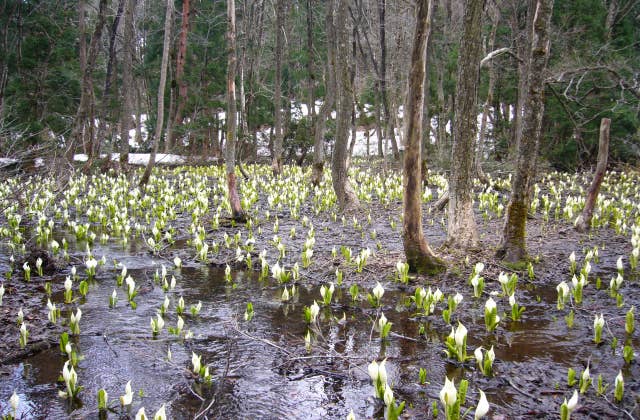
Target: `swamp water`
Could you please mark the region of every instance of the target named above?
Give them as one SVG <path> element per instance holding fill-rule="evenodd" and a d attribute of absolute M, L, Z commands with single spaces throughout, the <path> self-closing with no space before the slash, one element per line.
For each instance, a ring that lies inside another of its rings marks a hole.
<path fill-rule="evenodd" d="M 372 360 L 387 360 L 388 380 L 397 402 L 407 402 L 403 415 L 409 418 L 444 418 L 439 396 L 446 376 L 458 385 L 463 378 L 470 382 L 464 409 L 470 419 L 483 389 L 489 399 L 492 418 L 558 418 L 562 402 L 578 387 L 567 385 L 567 369 L 574 368 L 578 376 L 589 365 L 594 383 L 600 374 L 608 387 L 601 396 L 592 385 L 581 398 L 571 418 L 639 418 L 640 370 L 636 361 L 625 362 L 621 354 L 624 344 L 639 349 L 638 333 L 625 334 L 625 313 L 640 301 L 639 275 L 627 266 L 620 307 L 607 291 L 608 279 L 616 275 L 616 259 L 630 255 L 627 237 L 603 226 L 587 236 L 575 233 L 567 220 L 538 217 L 528 223 L 528 247 L 537 258 L 535 279 L 520 270 L 516 298 L 526 309 L 520 321 L 511 321 L 508 297 L 499 294 L 498 273 L 511 271 L 493 258 L 501 217 L 478 217 L 483 249 L 469 255 L 469 261 L 454 251 L 445 255 L 451 267 L 442 276 L 412 278 L 407 286 L 396 281 L 395 263 L 404 259 L 399 229 L 400 181 L 379 188 L 382 197 L 356 218 L 339 217 L 330 201 L 330 187 L 311 193 L 300 176 L 289 181 L 298 188 L 285 193 L 279 182 L 262 175 L 243 195 L 252 209 L 253 227 L 218 224 L 224 216 L 222 181 L 210 183 L 200 171 L 185 178 L 177 174 L 156 180 L 155 195 L 139 196 L 122 177 L 123 199 L 105 176 L 93 180 L 99 188 L 79 195 L 89 184 L 80 179 L 66 202 L 72 213 L 49 209 L 57 242 L 67 239 L 71 259 L 49 277 L 32 276 L 31 283 L 24 282 L 20 263 L 13 264 L 13 276 L 4 282 L 6 292 L 0 314 L 0 416 L 11 413 L 9 399 L 14 391 L 20 399 L 17 418 L 99 418 L 96 393 L 103 388 L 109 395 L 107 418 L 133 418 L 142 406 L 150 417 L 165 403 L 168 418 L 345 418 L 352 409 L 357 418 L 384 418 L 384 403 L 375 397 L 367 369 Z M 313 226 L 316 235 L 311 266 L 302 270 L 291 300 L 282 302 L 283 286 L 270 276 L 263 279 L 236 261 L 235 251 L 255 228 L 254 268 L 261 266 L 257 252 L 268 249 L 268 263 L 274 266 L 279 252 L 274 235 L 279 234 L 288 254 L 279 262 L 289 269 L 299 260 Z M 86 244 L 72 233 L 72 220 L 88 221 L 87 209 L 110 211 L 126 202 L 129 207 L 124 230 L 121 216 L 91 221 L 90 232 L 111 236 L 104 245 L 92 245 L 94 258 L 106 257 L 106 265 L 99 266 L 86 298 L 79 298 L 78 282 L 85 278 Z M 575 250 L 582 265 L 586 251 L 599 247 L 600 256 L 585 288 L 583 304 L 569 304 L 562 311 L 556 308 L 558 282 L 570 280 L 568 255 Z M 81 359 L 76 369 L 82 390 L 73 404 L 57 396 L 65 385 L 58 380 L 67 357 L 60 353 L 57 342 L 61 332 L 69 330 L 69 316 L 81 308 L 80 334 L 70 339 Z M 445 338 L 460 320 L 468 330 L 467 355 L 480 346 L 496 350 L 492 377 L 483 376 L 474 360 L 461 363 L 445 356 Z M 317 323 L 309 327 L 303 318 L 304 308 L 321 301 L 320 286 L 336 281 L 335 268 L 344 272 L 344 285 L 337 285 L 331 305 L 321 305 Z M 442 290 L 444 297 L 430 316 L 419 315 L 410 299 L 418 285 Z M 125 264 L 138 289 L 135 311 L 127 302 L 125 288 L 115 286 L 120 269 L 113 261 Z M 445 239 L 445 217 L 431 214 L 423 222 L 428 241 L 436 246 Z M 154 257 L 146 243 L 160 213 L 167 223 L 161 234 L 172 231 L 175 242 L 159 244 Z M 484 262 L 486 287 L 481 299 L 474 299 L 467 277 L 475 262 Z M 364 249 L 375 250 L 362 272 L 331 248 L 351 247 L 354 256 Z M 22 224 L 14 218 L 11 232 L 33 240 L 39 211 L 25 214 Z M 483 309 L 490 293 L 496 301 L 501 320 L 495 332 L 486 332 Z M 17 312 L 22 305 L 31 334 L 25 351 L 18 350 Z M 48 322 L 44 281 L 53 284 L 52 300 L 62 310 L 57 325 Z M 154 338 L 150 325 L 166 295 L 170 301 L 162 331 Z M 73 266 L 80 268 L 73 286 L 74 303 L 64 304 L 62 284 Z M 153 276 L 163 263 L 168 269 L 167 278 L 176 277 L 176 288 L 165 293 Z M 442 317 L 447 299 L 458 292 L 465 296 L 447 324 Z M 194 352 L 209 369 L 212 379 L 208 384 L 191 371 Z M 604 313 L 606 324 L 602 345 L 593 343 L 593 318 Z M 185 301 L 184 328 L 180 337 L 168 332 L 177 325 L 176 305 L 181 295 Z M 365 297 L 379 281 L 385 288 L 381 309 L 374 308 Z M 382 311 L 392 324 L 390 337 L 382 341 L 374 327 Z M 208 245 L 215 241 L 220 248 L 199 257 L 192 240 L 200 233 Z M 624 401 L 613 403 L 613 382 L 620 371 L 625 379 Z M 0 244 L 0 274 L 9 272 L 11 249 Z M 132 406 L 122 409 L 119 400 L 129 380 L 133 391 Z M 103 209 L 92 204 L 110 193 L 118 199 Z M 361 290 L 354 303 L 348 289 L 356 283 Z M 172 258 L 178 254 L 185 263 L 181 269 L 173 267 Z M 109 308 L 109 298 L 115 288 L 118 298 L 116 308 Z M 250 321 L 243 319 L 249 301 L 255 313 Z M 202 302 L 198 316 L 189 315 L 190 306 Z M 372 184 L 361 182 L 362 194 L 372 194 Z M 202 192 L 194 202 L 185 185 Z M 419 383 L 420 368 L 426 370 L 426 383 Z M 228 280 L 223 267 L 228 263 L 233 267 Z M 571 328 L 567 319 L 571 310 L 576 315 Z M 602 278 L 603 287 L 596 291 L 595 278 Z M 14 202 L 13 213 L 22 211 Z"/>
<path fill-rule="evenodd" d="M 101 387 L 108 392 L 112 417 L 135 414 L 143 405 L 149 415 L 166 403 L 169 418 L 344 418 L 352 409 L 358 418 L 383 417 L 384 405 L 375 399 L 366 367 L 371 360 L 387 358 L 387 369 L 397 400 L 407 402 L 405 413 L 413 417 L 430 417 L 445 374 L 457 382 L 463 377 L 471 381 L 467 406 L 475 406 L 477 386 L 485 391 L 496 412 L 544 413 L 543 404 L 556 404 L 565 393 L 554 389 L 570 367 L 577 367 L 589 356 L 593 365 L 612 355 L 606 346 L 594 355 L 587 347 L 582 352 L 572 343 L 584 341 L 583 328 L 568 329 L 563 320 L 551 320 L 545 309 L 554 304 L 555 294 L 536 290 L 529 292 L 545 299 L 528 307 L 522 322 L 504 322 L 504 334 L 485 333 L 480 302 L 464 302 L 471 310 L 457 311 L 452 319 L 459 318 L 469 329 L 469 348 L 496 346 L 495 378 L 484 378 L 476 371 L 473 361 L 461 364 L 445 357 L 442 331 L 447 331 L 438 311 L 429 317 L 415 316 L 407 303 L 412 289 L 387 291 L 382 299 L 385 316 L 393 323 L 391 336 L 382 342 L 371 326 L 379 313 L 366 302 L 361 289 L 359 301 L 353 302 L 346 286 L 337 287 L 331 307 L 321 307 L 318 324 L 309 329 L 302 316 L 303 307 L 321 300 L 319 286 L 306 286 L 302 276 L 297 292 L 287 303 L 280 300 L 284 288 L 272 279 L 259 279 L 257 272 L 235 271 L 230 282 L 225 279 L 224 269 L 197 264 L 175 269 L 168 261 L 119 253 L 117 257 L 140 287 L 135 311 L 128 305 L 125 292 L 115 284 L 116 270 L 101 269 L 86 297 L 62 309 L 62 317 L 69 319 L 71 306 L 82 308 L 81 334 L 70 339 L 82 358 L 77 369 L 79 383 L 84 389 L 73 404 L 57 396 L 63 385 L 57 381 L 66 358 L 56 346 L 1 368 L 0 391 L 5 403 L 15 389 L 21 401 L 18 418 L 98 418 L 96 395 Z M 161 263 L 170 266 L 167 277 L 176 276 L 178 286 L 166 293 L 170 301 L 164 329 L 153 339 L 149 323 L 162 303 L 165 293 L 153 278 Z M 193 338 L 185 340 L 167 331 L 177 323 L 176 306 L 180 295 L 185 300 L 184 331 L 193 332 Z M 208 385 L 191 372 L 191 352 L 201 355 L 203 365 L 209 366 L 213 380 Z M 122 410 L 117 400 L 130 380 L 134 394 L 132 406 Z M 541 398 L 527 395 L 530 383 L 546 388 Z M 252 302 L 255 314 L 250 322 L 243 319 L 247 302 Z M 201 301 L 203 306 L 198 316 L 189 315 L 189 306 Z M 114 287 L 119 295 L 116 308 L 109 308 L 109 298 Z M 418 369 L 427 369 L 427 383 L 418 384 Z M 304 339 L 308 329 L 311 333 L 311 348 L 307 352 Z M 62 292 L 52 294 L 52 301 L 62 302 Z"/>

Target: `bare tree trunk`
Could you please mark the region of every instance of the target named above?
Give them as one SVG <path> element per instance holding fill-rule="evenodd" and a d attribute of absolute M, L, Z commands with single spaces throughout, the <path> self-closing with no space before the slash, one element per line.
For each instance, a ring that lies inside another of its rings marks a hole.
<path fill-rule="evenodd" d="M 448 143 L 447 139 L 446 126 L 448 118 L 447 117 L 447 109 L 444 91 L 444 76 L 443 71 L 440 67 L 438 70 L 438 81 L 437 88 L 438 106 L 439 110 L 437 120 L 438 118 L 437 133 L 437 146 L 440 162 L 444 161 L 447 155 Z"/>
<path fill-rule="evenodd" d="M 239 78 L 239 99 L 240 109 L 239 113 L 240 117 L 240 141 L 245 142 L 249 136 L 248 120 L 247 115 L 247 104 L 245 90 L 245 74 L 246 52 L 246 45 L 243 44 L 241 51 L 238 70 Z M 246 35 L 246 26 L 245 28 L 245 37 Z"/>
<path fill-rule="evenodd" d="M 357 137 L 357 117 L 358 109 L 357 93 L 355 87 L 355 83 L 358 71 L 357 60 L 357 29 L 354 22 L 352 38 L 352 50 L 350 78 L 351 91 L 352 95 L 351 118 L 351 132 L 347 155 L 347 161 L 346 166 L 349 168 L 354 151 Z"/>
<path fill-rule="evenodd" d="M 226 169 L 228 193 L 232 219 L 238 221 L 242 221 L 246 218 L 240 202 L 235 172 L 235 161 L 237 133 L 237 116 L 235 79 L 237 70 L 236 45 L 236 31 L 235 0 L 228 0 L 227 5 L 227 45 L 228 53 L 227 76 L 227 138 L 225 150 L 225 165 Z"/>
<path fill-rule="evenodd" d="M 140 180 L 140 185 L 144 186 L 148 183 L 152 170 L 154 166 L 159 143 L 162 136 L 164 119 L 164 99 L 167 75 L 167 71 L 169 59 L 169 52 L 171 45 L 171 31 L 174 9 L 174 0 L 167 0 L 166 12 L 164 26 L 163 50 L 160 73 L 160 78 L 157 99 L 157 120 L 153 142 L 153 148 L 148 163 Z"/>
<path fill-rule="evenodd" d="M 399 160 L 399 151 L 397 142 L 395 137 L 394 120 L 397 109 L 390 107 L 386 83 L 386 57 L 387 53 L 386 42 L 386 0 L 378 0 L 380 50 L 380 88 L 381 98 L 385 116 L 386 126 L 386 133 L 387 137 L 390 137 L 394 159 Z"/>
<path fill-rule="evenodd" d="M 549 55 L 550 44 L 549 37 L 549 30 L 553 6 L 553 0 L 537 0 L 533 30 L 529 38 L 531 43 L 529 63 L 528 92 L 524 110 L 523 127 L 523 132 L 518 145 L 516 168 L 512 188 L 512 193 L 506 212 L 502 239 L 496 254 L 500 258 L 512 263 L 522 262 L 527 259 L 526 242 L 526 222 L 530 199 L 530 192 L 535 171 L 535 165 L 542 125 L 542 120 L 544 109 L 544 75 Z"/>
<path fill-rule="evenodd" d="M 282 171 L 283 136 L 284 137 L 282 118 L 282 67 L 284 43 L 283 37 L 284 33 L 285 5 L 283 0 L 276 0 L 276 35 L 275 58 L 275 77 L 274 100 L 274 111 L 275 137 L 272 162 L 272 169 L 273 173 L 279 175 Z"/>
<path fill-rule="evenodd" d="M 516 108 L 513 120 L 512 142 L 511 146 L 518 146 L 523 133 L 523 121 L 527 97 L 529 77 L 530 65 L 529 61 L 526 57 L 530 56 L 531 41 L 530 37 L 533 29 L 533 21 L 536 8 L 536 0 L 527 0 L 527 9 L 524 35 L 519 35 L 520 31 L 518 17 L 519 13 L 518 8 L 521 3 L 520 1 L 513 1 L 513 6 L 514 10 L 511 23 L 512 31 L 516 36 L 516 45 L 519 57 L 525 57 L 524 60 L 517 60 L 518 89 L 517 93 Z M 509 153 L 512 153 L 512 148 L 510 147 Z"/>
<path fill-rule="evenodd" d="M 377 147 L 378 157 L 382 158 L 384 157 L 383 142 L 383 131 L 382 126 L 381 105 L 379 99 L 376 104 L 376 127 L 377 143 Z"/>
<path fill-rule="evenodd" d="M 451 159 L 452 164 L 449 187 L 449 197 L 447 241 L 448 246 L 466 248 L 478 246 L 479 238 L 473 208 L 473 191 L 474 147 L 477 129 L 477 94 L 479 81 L 480 63 L 482 52 L 481 37 L 484 0 L 467 0 L 465 10 L 464 29 L 460 44 L 460 50 L 458 64 L 454 127 L 453 132 L 454 136 Z"/>
<path fill-rule="evenodd" d="M 349 62 L 349 45 L 348 41 L 349 35 L 347 24 L 348 8 L 348 2 L 339 0 L 335 22 L 337 47 L 336 60 L 336 81 L 337 91 L 336 98 L 337 102 L 336 137 L 332 161 L 332 177 L 333 187 L 336 194 L 339 207 L 346 212 L 359 207 L 359 201 L 348 179 L 347 154 L 348 131 L 352 107 L 352 87 L 350 81 Z"/>
<path fill-rule="evenodd" d="M 167 153 L 173 148 L 173 144 L 172 140 L 174 137 L 174 118 L 176 110 L 176 103 L 178 99 L 176 97 L 176 89 L 173 83 L 169 83 L 169 105 L 167 119 L 167 126 L 165 131 L 164 140 L 164 152 Z M 167 72 L 167 77 L 169 81 L 174 80 L 171 64 L 169 62 Z M 170 49 L 170 56 L 174 54 L 172 52 Z"/>
<path fill-rule="evenodd" d="M 111 108 L 113 78 L 113 70 L 116 63 L 116 38 L 119 25 L 124 8 L 125 0 L 119 0 L 115 16 L 110 29 L 109 42 L 109 51 L 105 79 L 105 83 L 102 100 L 99 124 L 96 139 L 90 151 L 88 166 L 91 166 L 94 156 L 99 156 L 101 149 L 101 143 L 105 137 L 106 133 L 107 120 L 110 114 Z"/>
<path fill-rule="evenodd" d="M 190 12 L 191 14 L 190 0 L 183 0 L 182 9 L 182 17 L 181 30 L 178 45 L 178 52 L 176 60 L 175 79 L 178 89 L 177 105 L 175 111 L 175 115 L 173 119 L 173 132 L 171 137 L 166 137 L 165 142 L 166 146 L 165 151 L 170 151 L 175 141 L 175 128 L 182 124 L 184 110 L 187 99 L 188 87 L 184 75 L 188 42 L 187 43 L 190 24 Z"/>
<path fill-rule="evenodd" d="M 313 62 L 314 58 L 313 49 L 313 9 L 312 0 L 306 0 L 307 11 L 307 52 L 308 56 L 307 63 L 308 80 L 307 78 L 308 102 L 308 115 L 311 124 L 308 126 L 312 127 L 315 120 L 315 103 L 314 86 L 315 76 Z"/>
<path fill-rule="evenodd" d="M 78 0 L 78 21 L 79 43 L 79 53 L 78 51 L 79 58 L 80 70 L 83 75 L 86 70 L 87 66 L 87 41 L 86 16 L 86 12 L 87 0 Z"/>
<path fill-rule="evenodd" d="M 126 0 L 123 24 L 124 29 L 123 44 L 123 57 L 122 94 L 123 98 L 121 120 L 121 124 L 120 139 L 121 143 L 120 164 L 122 166 L 128 163 L 129 143 L 129 132 L 130 132 L 133 110 L 133 96 L 135 93 L 133 86 L 133 77 L 134 25 L 133 14 L 135 6 L 135 0 Z"/>
<path fill-rule="evenodd" d="M 147 108 L 146 112 L 143 111 L 142 104 L 142 95 L 141 90 L 143 89 L 139 86 L 135 89 L 136 99 L 135 113 L 136 117 L 136 135 L 135 139 L 137 144 L 139 145 L 143 144 L 142 127 L 143 123 L 142 118 L 142 114 L 145 113 L 149 116 L 149 109 Z"/>
<path fill-rule="evenodd" d="M 488 179 L 482 168 L 482 162 L 484 158 L 484 145 L 486 137 L 489 115 L 494 98 L 495 80 L 495 68 L 492 60 L 489 60 L 486 65 L 488 66 L 488 76 L 489 80 L 488 84 L 487 95 L 484 105 L 478 137 L 475 162 L 475 170 L 477 178 L 484 184 L 488 184 Z M 489 38 L 488 47 L 488 53 L 493 52 L 495 45 L 495 41 L 500 15 L 498 11 L 488 13 L 491 15 L 492 27 Z M 494 139 L 495 137 L 495 121 L 494 123 Z"/>
<path fill-rule="evenodd" d="M 405 114 L 405 149 L 403 171 L 403 242 L 406 258 L 411 270 L 416 272 L 432 274 L 441 271 L 445 268 L 444 262 L 436 256 L 425 239 L 422 228 L 421 140 L 422 136 L 424 93 L 423 87 L 426 68 L 426 48 L 430 32 L 432 4 L 430 0 L 417 0 L 417 18 L 412 50 L 407 106 Z"/>
<path fill-rule="evenodd" d="M 314 157 L 311 184 L 317 187 L 322 181 L 325 157 L 324 148 L 324 138 L 326 122 L 330 116 L 331 111 L 334 105 L 336 93 L 336 74 L 335 29 L 333 21 L 333 7 L 331 2 L 327 9 L 327 13 L 325 21 L 325 27 L 327 35 L 327 57 L 325 69 L 325 97 L 314 125 Z"/>
<path fill-rule="evenodd" d="M 93 142 L 93 134 L 95 99 L 93 85 L 93 73 L 99 49 L 102 32 L 106 17 L 107 0 L 100 0 L 97 21 L 86 56 L 84 55 L 83 50 L 87 51 L 83 46 L 84 35 L 81 36 L 80 60 L 82 72 L 81 97 L 71 133 L 69 137 L 69 143 L 65 155 L 67 161 L 72 162 L 76 146 L 81 142 L 86 150 L 88 143 Z M 80 20 L 84 29 L 84 10 L 81 6 Z M 88 138 L 92 140 L 87 142 Z"/>
<path fill-rule="evenodd" d="M 596 168 L 592 182 L 587 192 L 587 196 L 585 202 L 585 206 L 582 213 L 579 217 L 575 226 L 577 230 L 583 232 L 590 229 L 593 212 L 601 185 L 606 171 L 608 156 L 609 143 L 610 137 L 609 132 L 611 120 L 607 118 L 602 118 L 600 127 L 598 155 Z"/>
<path fill-rule="evenodd" d="M 370 156 L 370 130 L 368 126 L 365 132 L 366 140 L 366 157 L 369 158 Z"/>

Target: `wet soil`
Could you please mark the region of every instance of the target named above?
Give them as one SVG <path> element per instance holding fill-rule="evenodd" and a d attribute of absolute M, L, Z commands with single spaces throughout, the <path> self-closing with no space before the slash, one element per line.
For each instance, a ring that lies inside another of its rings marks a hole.
<path fill-rule="evenodd" d="M 109 392 L 110 418 L 132 418 L 142 405 L 150 415 L 164 403 L 171 418 L 345 418 L 352 409 L 357 418 L 383 418 L 385 404 L 374 397 L 366 366 L 373 360 L 387 359 L 390 383 L 398 401 L 406 401 L 406 418 L 444 418 L 438 396 L 446 375 L 457 383 L 466 378 L 470 385 L 465 408 L 474 409 L 481 388 L 491 404 L 490 418 L 558 418 L 562 401 L 577 389 L 567 385 L 567 370 L 573 367 L 579 376 L 588 365 L 594 382 L 600 374 L 609 388 L 600 396 L 592 385 L 581 397 L 572 418 L 639 418 L 640 372 L 637 361 L 626 363 L 621 354 L 625 344 L 640 349 L 638 333 L 625 333 L 625 313 L 640 301 L 639 276 L 627 266 L 631 248 L 629 233 L 617 234 L 612 227 L 603 227 L 586 234 L 576 232 L 570 221 L 533 215 L 527 222 L 527 246 L 533 262 L 534 278 L 494 258 L 503 219 L 478 209 L 476 215 L 481 241 L 480 248 L 465 252 L 443 246 L 446 235 L 446 213 L 435 211 L 426 203 L 423 223 L 426 239 L 448 263 L 448 271 L 436 276 L 411 275 L 408 285 L 396 281 L 395 263 L 403 259 L 399 199 L 384 204 L 374 198 L 352 214 L 342 215 L 335 210 L 314 212 L 312 191 L 295 218 L 287 208 L 270 208 L 265 196 L 260 196 L 252 212 L 254 240 L 252 270 L 236 258 L 236 246 L 225 247 L 225 236 L 241 235 L 240 245 L 248 238 L 248 227 L 221 220 L 218 228 L 211 228 L 211 215 L 203 216 L 207 243 L 216 242 L 221 249 L 209 253 L 206 264 L 196 257 L 189 230 L 192 215 L 182 212 L 173 222 L 175 243 L 153 254 L 140 237 L 123 245 L 115 239 L 92 245 L 93 256 L 107 258 L 98 271 L 86 297 L 80 297 L 74 284 L 74 302 L 63 304 L 63 283 L 74 265 L 83 279 L 86 241 L 80 241 L 66 228 L 56 227 L 54 238 L 69 242 L 69 260 L 49 261 L 44 276 L 33 274 L 27 283 L 20 266 L 34 254 L 16 252 L 5 242 L 0 249 L 0 274 L 13 273 L 4 281 L 5 293 L 0 311 L 0 415 L 10 413 L 8 401 L 14 390 L 21 398 L 18 418 L 98 418 L 96 394 L 101 387 Z M 300 269 L 296 295 L 284 303 L 281 298 L 284 286 L 269 276 L 260 276 L 259 251 L 266 249 L 270 265 L 275 264 L 277 251 L 271 239 L 278 233 L 288 252 L 278 263 L 289 270 L 299 259 L 311 222 L 316 233 L 311 266 Z M 68 316 L 82 307 L 81 333 L 71 340 L 83 358 L 77 368 L 80 383 L 84 389 L 73 403 L 56 396 L 65 387 L 58 380 L 66 358 L 57 346 L 60 334 L 68 329 Z M 468 328 L 468 354 L 479 346 L 495 348 L 494 375 L 485 378 L 472 360 L 462 363 L 446 357 L 444 340 L 459 320 Z M 558 310 L 556 286 L 563 280 L 570 283 L 569 255 L 575 251 L 580 269 L 585 250 L 598 247 L 598 261 L 593 260 L 582 304 L 570 303 Z M 486 332 L 483 315 L 484 303 L 491 293 L 501 291 L 497 279 L 501 272 L 518 274 L 517 300 L 525 309 L 520 321 L 511 321 L 508 297 L 494 294 L 502 320 L 494 332 Z M 447 324 L 441 315 L 447 304 L 441 302 L 430 316 L 418 314 L 410 299 L 417 286 L 438 288 L 447 296 L 460 292 L 464 297 Z M 321 300 L 319 287 L 336 281 L 336 268 L 345 273 L 331 304 L 322 306 L 317 324 L 308 326 L 302 318 L 303 308 Z M 137 310 L 128 305 L 124 289 L 116 287 L 117 263 L 125 264 L 138 287 Z M 608 286 L 619 256 L 624 256 L 625 274 L 620 303 L 610 296 Z M 170 334 L 166 328 L 177 324 L 175 308 L 180 296 L 186 301 L 185 329 L 193 333 L 192 339 Z M 483 262 L 486 286 L 483 298 L 475 299 L 468 279 L 476 262 Z M 171 301 L 163 332 L 153 338 L 149 325 L 166 295 Z M 340 254 L 340 246 L 351 247 L 354 257 L 364 248 L 373 251 L 361 273 Z M 51 284 L 51 300 L 63 309 L 57 325 L 47 321 L 45 282 Z M 205 382 L 190 370 L 193 351 L 211 368 L 211 383 Z M 163 264 L 177 280 L 176 288 L 165 292 L 153 276 Z M 16 313 L 22 307 L 30 333 L 26 349 L 20 349 Z M 372 326 L 382 311 L 392 324 L 392 334 L 382 341 Z M 378 281 L 386 288 L 381 307 L 373 308 L 365 298 Z M 593 318 L 602 313 L 606 321 L 602 344 L 593 343 Z M 130 408 L 121 408 L 117 399 L 130 379 L 134 390 L 134 402 Z M 623 401 L 613 402 L 614 378 L 621 372 L 626 381 Z M 252 302 L 255 314 L 251 322 L 243 319 L 247 302 Z M 201 300 L 203 307 L 197 316 L 189 315 L 189 306 Z M 115 288 L 119 298 L 115 308 L 109 308 L 109 297 Z M 26 238 L 30 236 L 34 221 L 23 221 Z M 358 284 L 360 294 L 354 301 L 348 290 Z M 419 368 L 426 369 L 426 383 L 419 384 Z M 175 255 L 183 260 L 183 268 L 172 266 Z M 225 266 L 232 267 L 231 279 L 225 278 Z M 170 179 L 177 173 L 166 170 L 163 174 Z M 309 331 L 310 350 L 303 338 Z M 566 319 L 571 312 L 574 316 L 572 326 Z M 602 288 L 595 288 L 599 276 Z"/>

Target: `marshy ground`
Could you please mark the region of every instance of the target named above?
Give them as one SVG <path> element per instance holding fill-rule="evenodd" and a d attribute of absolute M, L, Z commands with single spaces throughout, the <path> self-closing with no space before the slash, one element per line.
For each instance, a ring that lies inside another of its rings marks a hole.
<path fill-rule="evenodd" d="M 494 258 L 508 196 L 498 187 L 508 187 L 508 178 L 494 178 L 492 188 L 477 185 L 476 218 L 481 237 L 481 248 L 467 252 L 442 247 L 446 234 L 446 214 L 431 207 L 446 187 L 445 177 L 430 174 L 424 195 L 424 227 L 427 239 L 448 262 L 447 272 L 433 277 L 410 275 L 407 283 L 399 281 L 395 263 L 403 260 L 401 233 L 402 186 L 398 173 L 356 163 L 351 176 L 361 201 L 360 211 L 343 215 L 337 210 L 329 179 L 315 191 L 309 184 L 310 168 L 288 167 L 284 175 L 275 179 L 267 166 L 249 166 L 239 192 L 250 221 L 236 226 L 228 218 L 222 167 L 182 167 L 157 171 L 145 191 L 137 187 L 138 172 L 122 175 L 73 175 L 65 184 L 46 177 L 23 176 L 6 179 L 0 194 L 3 221 L 0 266 L 5 291 L 0 309 L 0 415 L 12 414 L 9 399 L 14 391 L 20 397 L 17 418 L 85 418 L 98 417 L 97 391 L 107 390 L 109 409 L 101 414 L 116 418 L 134 417 L 141 406 L 151 415 L 165 403 L 169 418 L 345 418 L 352 409 L 357 418 L 383 418 L 385 403 L 375 398 L 367 367 L 372 360 L 387 360 L 388 380 L 397 401 L 407 402 L 403 415 L 413 418 L 444 417 L 439 395 L 446 376 L 458 385 L 463 378 L 470 383 L 463 411 L 475 408 L 481 388 L 490 402 L 489 418 L 558 418 L 561 405 L 580 385 L 568 386 L 567 371 L 574 368 L 578 379 L 588 365 L 592 382 L 580 396 L 572 418 L 638 418 L 639 373 L 635 353 L 640 346 L 637 331 L 626 333 L 627 313 L 640 302 L 639 276 L 631 261 L 640 240 L 640 186 L 637 173 L 609 173 L 602 189 L 592 232 L 576 233 L 572 223 L 583 205 L 588 176 L 551 173 L 540 177 L 526 233 L 533 268 L 508 266 Z M 75 370 L 82 390 L 73 402 L 57 396 L 66 386 L 58 379 L 68 356 L 59 349 L 60 334 L 70 332 L 69 318 L 81 308 L 80 333 L 69 338 L 80 359 Z M 496 351 L 492 375 L 484 376 L 473 359 L 461 362 L 446 356 L 445 339 L 460 321 L 468 330 L 467 351 L 470 356 L 478 346 Z M 514 298 L 525 309 L 520 320 L 512 320 L 510 303 L 497 279 L 502 272 L 519 276 Z M 443 298 L 429 315 L 412 300 L 418 287 L 442 291 Z M 576 302 L 569 258 L 572 251 L 576 257 L 576 274 L 590 266 L 581 304 Z M 483 308 L 490 296 L 496 303 L 501 319 L 495 331 L 486 331 Z M 477 263 L 483 263 L 484 293 L 477 299 L 469 280 Z M 128 302 L 127 285 L 117 286 L 124 265 L 135 284 L 134 306 Z M 154 337 L 150 324 L 167 297 L 163 328 Z M 386 289 L 379 307 L 373 307 L 366 297 L 378 282 Z M 192 356 L 195 352 L 209 369 L 209 381 L 193 372 Z M 375 326 L 383 312 L 392 324 L 389 336 L 382 340 Z M 601 344 L 594 343 L 594 316 L 602 314 L 605 321 Z M 320 308 L 317 322 L 308 325 L 302 313 L 316 301 Z M 449 297 L 458 293 L 463 297 L 446 322 L 443 315 Z M 557 286 L 564 280 L 571 291 L 563 308 L 559 310 Z M 22 309 L 29 336 L 22 349 L 17 314 Z M 134 393 L 131 406 L 121 407 L 119 399 L 130 380 Z M 624 396 L 615 402 L 613 381 L 620 372 L 624 378 Z M 332 302 L 323 304 L 319 289 L 334 282 Z M 48 299 L 62 311 L 56 323 L 49 321 Z M 182 331 L 177 332 L 179 298 L 185 302 Z M 290 279 L 285 283 L 272 276 L 276 262 Z M 65 304 L 64 281 L 72 276 L 72 298 Z M 610 291 L 610 282 L 620 271 L 623 280 L 617 291 Z M 99 263 L 94 276 L 87 275 L 86 262 L 93 259 Z M 305 249 L 313 249 L 306 268 L 301 255 Z M 252 320 L 244 320 L 249 301 L 254 309 Z M 31 280 L 26 282 L 23 264 L 29 262 Z M 35 267 L 37 258 L 44 259 L 42 276 Z M 82 297 L 79 288 L 84 279 L 89 291 Z M 196 315 L 189 311 L 199 301 L 203 305 Z M 424 384 L 418 379 L 421 367 L 427 372 Z M 117 303 L 110 308 L 110 298 L 115 289 Z"/>

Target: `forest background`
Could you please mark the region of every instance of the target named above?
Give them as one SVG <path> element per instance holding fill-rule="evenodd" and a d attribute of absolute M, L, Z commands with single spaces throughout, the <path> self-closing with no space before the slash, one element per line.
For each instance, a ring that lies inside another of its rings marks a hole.
<path fill-rule="evenodd" d="M 85 0 L 27 1 L 1 0 L 0 11 L 0 155 L 11 157 L 27 152 L 32 155 L 68 155 L 151 150 L 158 120 L 158 91 L 168 2 L 157 0 Z M 416 14 L 414 1 L 351 0 L 346 8 L 331 10 L 333 2 L 314 0 L 236 0 L 236 4 L 238 155 L 241 160 L 254 160 L 263 155 L 279 154 L 286 162 L 310 160 L 315 129 L 321 119 L 328 122 L 321 139 L 330 152 L 337 123 L 329 117 L 332 92 L 330 68 L 335 31 L 329 31 L 326 16 L 344 12 L 349 53 L 333 57 L 339 61 L 346 60 L 353 89 L 349 126 L 372 141 L 365 153 L 396 156 L 403 143 L 402 112 L 406 97 Z M 636 164 L 640 154 L 640 2 L 633 0 L 558 0 L 554 4 L 550 35 L 550 57 L 544 77 L 544 112 L 539 155 L 555 169 L 574 170 L 595 164 L 600 118 L 611 118 L 610 162 Z M 221 156 L 224 145 L 228 54 L 226 1 L 176 0 L 171 14 L 167 82 L 162 106 L 166 122 L 159 133 L 159 151 L 199 156 Z M 513 161 L 523 90 L 526 83 L 528 37 L 535 1 L 494 0 L 483 2 L 481 36 L 482 58 L 476 108 L 481 125 L 476 148 L 479 160 L 499 163 Z M 432 1 L 431 35 L 428 41 L 425 106 L 424 155 L 434 165 L 447 169 L 450 163 L 458 60 L 466 3 L 460 0 Z M 120 139 L 131 129 L 133 146 Z"/>

